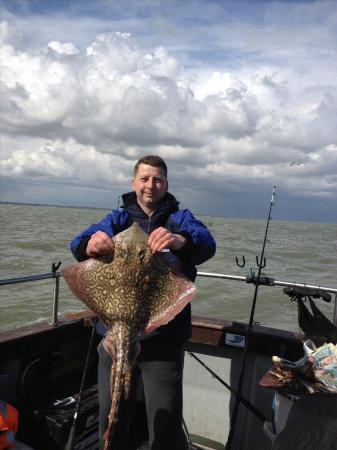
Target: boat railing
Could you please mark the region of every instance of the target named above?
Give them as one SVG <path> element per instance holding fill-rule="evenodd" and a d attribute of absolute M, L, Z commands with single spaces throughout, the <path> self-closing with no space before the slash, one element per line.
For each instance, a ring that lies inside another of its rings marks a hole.
<path fill-rule="evenodd" d="M 53 264 L 51 272 L 40 274 L 24 276 L 17 277 L 6 279 L 0 279 L 0 286 L 5 286 L 17 284 L 22 283 L 32 282 L 50 279 L 55 279 L 54 289 L 53 300 L 53 305 L 52 318 L 50 324 L 53 325 L 57 325 L 58 321 L 58 316 L 59 294 L 59 290 L 61 274 L 57 269 L 55 271 L 55 265 Z"/>
<path fill-rule="evenodd" d="M 337 288 L 334 288 L 303 283 L 291 282 L 279 280 L 270 277 L 262 276 L 258 281 L 254 274 L 247 276 L 241 276 L 204 272 L 199 272 L 198 270 L 197 275 L 200 277 L 228 280 L 239 281 L 247 283 L 256 284 L 267 286 L 277 286 L 284 287 L 308 289 L 316 291 L 317 295 L 321 293 L 327 293 L 334 294 L 335 298 L 333 320 L 334 325 L 337 325 Z M 51 272 L 33 275 L 23 276 L 5 279 L 0 279 L 0 286 L 4 286 L 50 279 L 55 279 L 53 298 L 53 305 L 51 325 L 58 325 L 59 288 L 60 284 L 61 272 L 57 270 L 60 266 L 60 262 L 57 266 L 53 263 Z"/>
<path fill-rule="evenodd" d="M 317 293 L 324 292 L 335 294 L 337 294 L 337 288 L 333 288 L 308 284 L 304 283 L 300 283 L 277 280 L 271 277 L 267 277 L 261 276 L 259 283 L 260 285 L 275 286 L 289 287 L 302 288 L 312 289 L 317 290 Z M 247 276 L 241 276 L 229 275 L 213 273 L 202 272 L 198 272 L 198 276 L 216 278 L 232 280 L 238 281 L 242 281 L 248 283 L 256 283 L 257 278 L 253 275 Z"/>

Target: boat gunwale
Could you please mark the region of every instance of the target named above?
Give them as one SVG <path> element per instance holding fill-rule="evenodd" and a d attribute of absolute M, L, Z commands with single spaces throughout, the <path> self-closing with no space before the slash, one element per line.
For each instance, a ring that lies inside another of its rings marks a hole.
<path fill-rule="evenodd" d="M 241 322 L 230 321 L 208 317 L 192 316 L 192 334 L 188 342 L 199 343 L 206 343 L 213 346 L 221 346 L 226 345 L 223 341 L 223 337 L 225 333 L 231 333 L 246 336 L 248 331 L 248 324 Z M 88 326 L 88 320 L 92 319 L 95 315 L 91 310 L 84 310 L 78 312 L 68 313 L 58 319 L 58 323 L 51 323 L 47 321 L 26 325 L 15 329 L 0 332 L 0 344 L 25 338 L 46 332 L 50 332 L 65 326 L 83 322 L 83 326 Z M 299 343 L 304 341 L 304 336 L 301 334 L 285 330 L 254 324 L 252 331 L 252 335 L 260 339 L 266 338 L 275 340 L 280 338 Z"/>

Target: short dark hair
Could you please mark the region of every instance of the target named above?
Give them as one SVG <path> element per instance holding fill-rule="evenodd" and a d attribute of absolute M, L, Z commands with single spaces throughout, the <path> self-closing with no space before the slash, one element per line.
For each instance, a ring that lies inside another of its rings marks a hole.
<path fill-rule="evenodd" d="M 164 160 L 158 156 L 154 155 L 148 155 L 139 159 L 134 168 L 134 177 L 137 174 L 140 164 L 144 164 L 149 165 L 153 167 L 158 167 L 162 168 L 165 174 L 165 177 L 167 177 L 167 166 Z"/>

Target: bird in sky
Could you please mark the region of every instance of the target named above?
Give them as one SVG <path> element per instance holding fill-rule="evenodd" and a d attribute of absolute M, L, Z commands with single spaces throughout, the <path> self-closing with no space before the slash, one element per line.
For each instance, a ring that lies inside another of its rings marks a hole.
<path fill-rule="evenodd" d="M 302 161 L 297 161 L 299 162 L 294 161 L 290 163 L 290 166 L 299 165 L 303 164 L 304 166 L 304 162 Z"/>

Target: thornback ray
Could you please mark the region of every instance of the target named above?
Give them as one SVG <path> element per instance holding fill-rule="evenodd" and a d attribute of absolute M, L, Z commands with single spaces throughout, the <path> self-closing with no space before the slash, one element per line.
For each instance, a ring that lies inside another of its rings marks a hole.
<path fill-rule="evenodd" d="M 110 355 L 113 361 L 110 380 L 112 402 L 108 420 L 108 427 L 104 435 L 105 449 L 108 448 L 114 426 L 117 421 L 119 403 L 122 390 L 127 397 L 130 387 L 132 368 L 140 350 L 140 346 L 137 339 L 141 334 L 145 335 L 171 320 L 195 297 L 197 290 L 194 284 L 174 266 L 167 262 L 166 258 L 160 253 L 153 254 L 147 244 L 148 236 L 136 222 L 130 228 L 116 235 L 113 260 L 109 262 L 97 259 L 91 259 L 65 268 L 61 272 L 66 281 L 74 294 L 99 316 L 108 328 L 103 344 L 105 349 Z"/>

